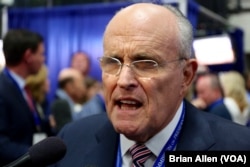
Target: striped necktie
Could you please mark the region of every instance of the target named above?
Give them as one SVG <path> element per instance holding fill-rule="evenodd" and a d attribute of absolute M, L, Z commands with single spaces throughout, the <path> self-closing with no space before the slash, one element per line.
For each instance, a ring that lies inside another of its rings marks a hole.
<path fill-rule="evenodd" d="M 143 144 L 136 144 L 132 146 L 129 150 L 129 151 L 132 156 L 133 163 L 133 167 L 144 167 L 144 164 L 147 159 L 152 155 L 152 152 Z"/>
<path fill-rule="evenodd" d="M 31 111 L 34 112 L 35 110 L 35 106 L 34 105 L 32 96 L 31 91 L 27 85 L 26 87 L 25 85 L 24 90 L 26 94 L 26 100 Z"/>
<path fill-rule="evenodd" d="M 40 118 L 39 114 L 36 109 L 35 104 L 34 105 L 31 91 L 27 85 L 26 87 L 25 85 L 24 90 L 26 94 L 26 100 L 30 109 L 31 113 L 32 113 L 33 117 L 36 127 L 36 129 L 38 132 L 41 131 L 40 122 Z"/>

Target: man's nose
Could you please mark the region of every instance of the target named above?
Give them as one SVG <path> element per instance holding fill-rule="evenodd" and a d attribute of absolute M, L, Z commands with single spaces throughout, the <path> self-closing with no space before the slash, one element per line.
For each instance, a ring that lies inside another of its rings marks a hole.
<path fill-rule="evenodd" d="M 121 69 L 119 75 L 118 73 L 118 78 L 119 78 L 117 82 L 117 85 L 121 87 L 126 89 L 134 87 L 137 87 L 138 86 L 138 82 L 134 72 L 130 65 L 124 64 Z"/>

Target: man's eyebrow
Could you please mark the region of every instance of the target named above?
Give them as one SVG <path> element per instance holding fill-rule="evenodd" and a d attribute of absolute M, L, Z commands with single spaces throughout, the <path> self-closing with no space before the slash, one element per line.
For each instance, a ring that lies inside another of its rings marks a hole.
<path fill-rule="evenodd" d="M 117 54 L 105 54 L 104 57 L 111 57 L 119 59 L 120 57 L 122 57 Z"/>
<path fill-rule="evenodd" d="M 133 61 L 140 60 L 154 60 L 158 62 L 162 61 L 163 60 L 159 58 L 159 57 L 152 54 L 144 53 L 139 53 L 134 55 L 133 54 L 132 59 Z"/>
<path fill-rule="evenodd" d="M 152 59 L 152 56 L 148 55 L 150 54 L 142 53 L 136 53 L 138 54 L 134 54 L 132 57 L 133 60 L 139 60 Z"/>

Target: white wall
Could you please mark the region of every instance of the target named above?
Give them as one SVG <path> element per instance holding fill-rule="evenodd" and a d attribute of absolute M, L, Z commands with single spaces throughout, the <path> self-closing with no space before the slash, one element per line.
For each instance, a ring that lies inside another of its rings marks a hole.
<path fill-rule="evenodd" d="M 230 24 L 234 25 L 243 29 L 244 31 L 244 47 L 245 53 L 250 53 L 250 12 L 245 12 L 238 14 L 234 14 L 230 16 L 228 21 L 229 21 Z"/>
<path fill-rule="evenodd" d="M 0 72 L 1 72 L 5 65 L 5 60 L 2 49 L 2 40 L 0 40 Z"/>

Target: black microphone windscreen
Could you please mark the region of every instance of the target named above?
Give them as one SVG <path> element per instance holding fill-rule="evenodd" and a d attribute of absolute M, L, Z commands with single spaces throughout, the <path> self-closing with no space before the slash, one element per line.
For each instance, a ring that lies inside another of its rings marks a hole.
<path fill-rule="evenodd" d="M 62 140 L 60 138 L 56 137 L 49 137 L 45 139 L 30 147 L 29 152 L 30 158 L 34 166 L 46 166 L 55 163 L 61 159 L 63 158 L 66 153 L 66 146 Z"/>

